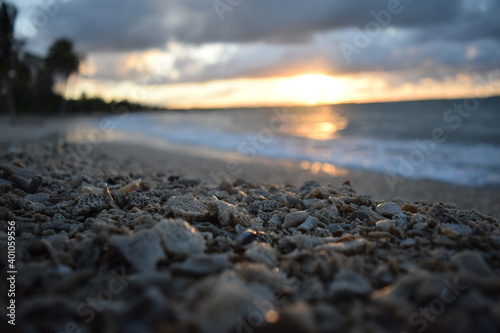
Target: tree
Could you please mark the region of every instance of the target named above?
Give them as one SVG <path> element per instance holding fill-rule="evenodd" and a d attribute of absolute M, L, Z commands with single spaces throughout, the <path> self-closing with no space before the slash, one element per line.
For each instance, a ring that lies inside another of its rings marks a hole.
<path fill-rule="evenodd" d="M 71 75 L 78 72 L 81 59 L 73 50 L 73 45 L 70 40 L 63 38 L 55 41 L 53 45 L 49 49 L 48 54 L 45 60 L 47 70 L 51 73 L 54 79 L 54 82 L 62 82 L 63 88 L 59 94 L 64 95 L 68 79 Z M 66 103 L 62 102 L 60 110 L 61 114 L 66 107 Z"/>
<path fill-rule="evenodd" d="M 13 114 L 15 110 L 12 92 L 12 87 L 15 76 L 15 64 L 17 60 L 18 54 L 16 42 L 13 36 L 15 18 L 17 14 L 17 11 L 15 7 L 2 1 L 0 9 L 0 85 L 1 104 L 5 105 L 11 114 Z"/>

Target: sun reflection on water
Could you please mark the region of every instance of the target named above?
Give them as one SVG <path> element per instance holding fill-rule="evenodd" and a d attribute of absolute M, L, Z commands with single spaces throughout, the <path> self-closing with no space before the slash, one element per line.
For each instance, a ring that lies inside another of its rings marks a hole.
<path fill-rule="evenodd" d="M 337 177 L 342 177 L 347 175 L 348 173 L 346 169 L 339 168 L 332 164 L 328 163 L 302 161 L 300 165 L 303 170 L 308 170 L 313 174 L 317 174 L 321 171 L 332 176 Z"/>
<path fill-rule="evenodd" d="M 287 134 L 295 136 L 309 138 L 315 140 L 328 140 L 337 137 L 339 132 L 346 128 L 348 124 L 348 120 L 333 110 L 328 105 L 320 108 L 315 112 L 311 114 L 309 112 L 305 114 L 293 115 L 293 120 L 286 130 Z"/>

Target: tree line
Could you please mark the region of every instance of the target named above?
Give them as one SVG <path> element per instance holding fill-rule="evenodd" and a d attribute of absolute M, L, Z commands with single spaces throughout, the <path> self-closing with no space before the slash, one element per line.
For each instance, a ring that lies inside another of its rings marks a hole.
<path fill-rule="evenodd" d="M 40 56 L 23 50 L 25 41 L 14 38 L 14 26 L 17 13 L 16 7 L 0 0 L 0 113 L 12 115 L 31 113 L 43 114 L 68 113 L 111 110 L 117 108 L 118 104 L 130 110 L 149 109 L 155 109 L 126 101 L 107 103 L 100 97 L 88 98 L 84 94 L 79 100 L 66 100 L 63 96 L 69 77 L 78 73 L 79 66 L 84 57 L 78 54 L 74 50 L 72 41 L 65 38 L 58 39 L 51 45 L 45 57 Z M 63 88 L 57 90 L 58 86 Z"/>

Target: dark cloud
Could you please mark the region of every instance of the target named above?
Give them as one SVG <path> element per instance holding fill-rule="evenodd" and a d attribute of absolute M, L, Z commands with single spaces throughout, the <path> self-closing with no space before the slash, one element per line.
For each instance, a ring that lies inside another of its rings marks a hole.
<path fill-rule="evenodd" d="M 175 68 L 182 74 L 178 82 L 187 82 L 240 77 L 260 77 L 299 74 L 313 68 L 321 68 L 325 73 L 338 74 L 369 71 L 419 71 L 424 75 L 435 76 L 454 71 L 486 71 L 500 66 L 500 2 L 496 0 L 366 0 L 362 1 L 344 0 L 335 1 L 321 0 L 300 1 L 296 0 L 222 0 L 218 1 L 208 0 L 52 0 L 60 3 L 59 8 L 44 24 L 37 27 L 37 34 L 28 45 L 35 50 L 43 50 L 58 37 L 68 37 L 74 40 L 78 49 L 89 54 L 115 53 L 146 50 L 153 48 L 165 49 L 168 42 L 173 41 L 194 46 L 210 43 L 234 43 L 239 45 L 239 50 L 221 62 L 200 65 L 198 59 L 189 55 L 176 58 Z M 136 79 L 142 74 L 134 69 L 124 73 L 122 62 L 113 63 L 112 57 L 100 60 L 98 74 L 107 79 L 128 77 Z M 377 23 L 380 29 L 361 47 L 355 45 L 357 35 L 375 27 Z M 357 46 L 357 51 L 348 58 L 340 46 L 345 44 Z M 34 20 L 44 9 L 39 6 L 24 18 Z M 234 6 L 214 8 L 214 4 L 242 3 Z M 164 82 L 176 82 L 169 78 L 163 78 Z"/>
<path fill-rule="evenodd" d="M 299 1 L 283 0 L 245 0 L 236 6 L 229 6 L 227 0 L 214 1 L 208 0 L 149 0 L 145 1 L 125 0 L 121 1 L 110 0 L 60 1 L 59 11 L 38 32 L 37 41 L 47 43 L 57 37 L 65 35 L 76 40 L 81 48 L 90 52 L 116 50 L 137 50 L 164 46 L 168 40 L 174 39 L 180 42 L 199 44 L 210 42 L 247 42 L 266 41 L 287 43 L 302 42 L 316 33 L 349 27 L 365 28 L 367 23 L 376 19 L 373 13 L 381 14 L 381 20 L 395 27 L 422 29 L 422 36 L 433 36 L 443 34 L 451 38 L 459 38 L 465 40 L 473 40 L 479 38 L 500 38 L 498 18 L 500 14 L 498 1 L 488 2 L 487 10 L 474 12 L 475 7 L 463 5 L 464 1 L 450 0 L 421 0 L 417 1 L 403 0 L 328 1 L 324 0 Z M 215 3 L 224 3 L 230 10 L 216 10 Z M 239 1 L 233 0 L 233 4 Z"/>

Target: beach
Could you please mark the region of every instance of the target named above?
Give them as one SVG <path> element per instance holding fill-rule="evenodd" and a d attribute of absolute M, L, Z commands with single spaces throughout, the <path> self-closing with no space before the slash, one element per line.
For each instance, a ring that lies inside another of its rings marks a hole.
<path fill-rule="evenodd" d="M 500 218 L 500 187 L 495 183 L 476 185 L 472 182 L 462 181 L 460 173 L 454 178 L 458 182 L 452 183 L 447 181 L 421 178 L 406 178 L 393 173 L 338 166 L 320 159 L 316 162 L 279 157 L 274 158 L 254 153 L 244 154 L 236 150 L 229 150 L 180 141 L 164 141 L 162 137 L 146 140 L 142 137 L 137 137 L 134 132 L 124 132 L 108 130 L 106 126 L 119 126 L 122 116 L 111 117 L 104 113 L 91 116 L 73 116 L 58 118 L 54 121 L 39 117 L 28 117 L 13 123 L 7 118 L 0 121 L 0 141 L 14 143 L 29 140 L 67 141 L 75 145 L 77 158 L 84 159 L 96 154 L 106 154 L 118 160 L 135 159 L 146 163 L 151 170 L 158 172 L 168 172 L 182 176 L 199 178 L 204 182 L 214 184 L 220 182 L 222 178 L 232 181 L 244 179 L 253 183 L 270 185 L 275 184 L 298 186 L 308 180 L 314 179 L 324 186 L 330 184 L 337 186 L 348 179 L 357 191 L 381 200 L 394 200 L 438 202 L 455 204 L 462 209 L 475 209 L 496 218 Z M 124 120 L 137 121 L 133 114 L 126 116 Z M 499 161 L 495 154 L 486 156 L 492 161 Z M 174 127 L 167 127 L 169 132 L 179 125 L 174 121 Z M 240 141 L 244 142 L 250 136 L 246 134 Z M 190 112 L 186 116 L 191 118 L 197 114 Z M 442 170 L 439 172 L 451 174 L 451 170 Z M 189 132 L 189 135 L 195 136 L 200 134 Z M 468 170 L 475 166 L 471 165 Z"/>
<path fill-rule="evenodd" d="M 1 268 L 11 271 L 7 296 L 1 299 L 9 322 L 2 321 L 3 332 L 210 332 L 387 332 L 439 332 L 445 330 L 469 332 L 480 327 L 485 333 L 498 331 L 500 227 L 498 220 L 498 188 L 462 186 L 432 181 L 412 180 L 400 181 L 392 192 L 384 175 L 356 170 L 334 170 L 292 161 L 248 156 L 186 145 L 147 146 L 130 142 L 78 141 L 79 136 L 60 131 L 75 119 L 62 120 L 53 128 L 40 128 L 43 122 L 31 121 L 6 128 L 0 144 L 0 206 L 2 258 L 16 258 Z"/>

